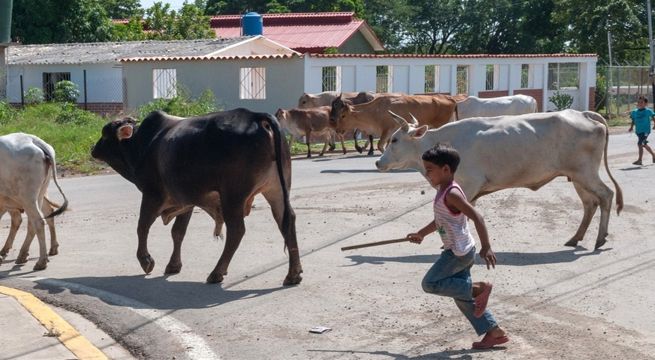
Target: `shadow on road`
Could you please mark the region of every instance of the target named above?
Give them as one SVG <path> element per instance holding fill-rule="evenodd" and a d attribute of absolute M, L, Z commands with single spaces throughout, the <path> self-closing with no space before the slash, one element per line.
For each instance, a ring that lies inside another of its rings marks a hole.
<path fill-rule="evenodd" d="M 377 173 L 381 172 L 376 169 L 329 169 L 327 170 L 322 170 L 321 173 L 333 173 L 337 174 L 342 173 Z M 409 169 L 407 170 L 391 170 L 385 172 L 387 173 L 409 173 L 418 172 L 415 170 Z"/>
<path fill-rule="evenodd" d="M 464 349 L 456 350 L 450 350 L 414 356 L 409 356 L 401 354 L 392 353 L 387 351 L 366 351 L 332 350 L 311 349 L 307 352 L 333 353 L 358 354 L 365 354 L 382 356 L 386 356 L 395 360 L 416 360 L 439 359 L 464 360 L 472 359 L 474 358 L 469 354 L 473 354 L 485 352 L 495 352 L 505 350 L 507 347 L 495 347 L 487 350 Z"/>
<path fill-rule="evenodd" d="M 286 288 L 281 286 L 267 289 L 225 290 L 219 285 L 196 282 L 170 281 L 164 276 L 148 278 L 143 275 L 129 276 L 83 277 L 74 278 L 37 280 L 35 288 L 47 291 L 50 294 L 58 294 L 67 290 L 74 294 L 82 294 L 95 297 L 110 305 L 123 306 L 138 308 L 151 308 L 163 310 L 192 309 L 210 308 L 234 301 L 254 298 L 282 290 Z"/>
<path fill-rule="evenodd" d="M 589 251 L 581 246 L 574 249 L 561 250 L 553 252 L 539 253 L 503 252 L 495 252 L 498 265 L 516 266 L 520 266 L 544 264 L 565 263 L 572 262 L 582 257 L 598 254 L 602 252 L 611 250 L 611 248 L 607 249 L 601 249 L 593 251 Z M 371 256 L 354 255 L 346 257 L 354 263 L 344 266 L 355 266 L 364 264 L 381 265 L 388 262 L 409 263 L 433 263 L 437 260 L 439 255 L 421 255 L 384 257 L 380 256 Z M 476 264 L 483 264 L 483 261 L 476 257 Z"/>

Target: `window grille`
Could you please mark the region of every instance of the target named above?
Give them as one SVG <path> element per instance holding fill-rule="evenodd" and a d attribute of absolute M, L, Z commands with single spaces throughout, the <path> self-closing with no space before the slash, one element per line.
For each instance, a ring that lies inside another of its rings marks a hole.
<path fill-rule="evenodd" d="M 468 77 L 469 67 L 465 65 L 457 65 L 456 75 L 457 89 L 457 94 L 468 94 L 469 85 L 468 82 Z"/>
<path fill-rule="evenodd" d="M 66 80 L 70 82 L 71 76 L 70 72 L 55 72 L 51 73 L 42 73 L 44 99 L 47 101 L 50 101 L 54 99 L 54 92 L 56 83 Z"/>
<path fill-rule="evenodd" d="M 240 68 L 240 91 L 239 93 L 240 99 L 266 99 L 266 91 L 265 68 Z"/>
<path fill-rule="evenodd" d="M 392 70 L 390 66 L 376 66 L 376 93 L 387 93 L 392 91 L 392 86 L 391 88 L 392 80 Z"/>
<path fill-rule="evenodd" d="M 322 67 L 322 91 L 341 91 L 341 68 L 337 66 L 332 66 L 328 67 Z"/>
<path fill-rule="evenodd" d="M 577 89 L 579 86 L 579 63 L 550 63 L 548 66 L 548 90 Z"/>
<path fill-rule="evenodd" d="M 426 65 L 425 68 L 424 91 L 426 93 L 439 92 L 439 75 L 440 69 L 438 65 Z"/>
<path fill-rule="evenodd" d="M 177 96 L 177 90 L 176 69 L 153 69 L 153 98 L 156 99 L 158 98 L 169 99 L 173 98 Z"/>
<path fill-rule="evenodd" d="M 531 88 L 532 86 L 532 74 L 530 70 L 531 70 L 529 64 L 522 64 L 521 67 L 521 83 L 520 87 L 525 89 L 526 88 Z"/>
<path fill-rule="evenodd" d="M 485 90 L 494 90 L 494 84 L 495 86 L 494 79 L 494 65 L 486 65 L 486 81 Z"/>

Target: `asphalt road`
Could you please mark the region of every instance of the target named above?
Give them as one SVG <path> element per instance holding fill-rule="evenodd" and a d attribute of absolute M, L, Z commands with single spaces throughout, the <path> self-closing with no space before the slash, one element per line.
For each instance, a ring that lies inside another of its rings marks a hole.
<path fill-rule="evenodd" d="M 47 270 L 32 272 L 37 249 L 34 241 L 30 260 L 24 267 L 12 264 L 19 250 L 14 248 L 0 268 L 0 284 L 29 291 L 48 302 L 84 315 L 139 357 L 158 359 L 288 359 L 375 358 L 383 359 L 438 358 L 596 358 L 609 356 L 649 358 L 655 345 L 655 298 L 642 280 L 655 277 L 655 246 L 651 241 L 655 226 L 652 216 L 654 164 L 635 168 L 636 136 L 632 134 L 611 135 L 609 157 L 612 171 L 625 191 L 626 209 L 619 217 L 611 214 L 609 242 L 602 251 L 592 252 L 598 220 L 596 216 L 581 247 L 573 249 L 562 246 L 575 231 L 581 217 L 581 205 L 571 185 L 561 177 L 537 192 L 521 189 L 507 190 L 484 197 L 476 204 L 485 217 L 500 264 L 495 271 L 487 272 L 481 264 L 474 267 L 474 276 L 486 277 L 496 284 L 490 306 L 513 339 L 502 352 L 473 352 L 467 348 L 477 338 L 451 301 L 422 293 L 419 280 L 439 253 L 439 241 L 434 236 L 420 246 L 403 243 L 342 253 L 341 246 L 400 237 L 430 221 L 433 191 L 416 172 L 378 173 L 373 164 L 377 158 L 353 154 L 294 160 L 291 202 L 295 209 L 304 280 L 298 287 L 281 287 L 288 265 L 283 243 L 264 198 L 258 197 L 251 215 L 246 219 L 246 234 L 221 286 L 203 282 L 219 258 L 224 241 L 212 238 L 213 221 L 201 211 L 194 214 L 182 249 L 183 272 L 173 276 L 162 275 L 173 247 L 169 227 L 157 221 L 150 231 L 149 249 L 157 263 L 151 275 L 144 275 L 136 259 L 136 231 L 140 194 L 134 186 L 117 175 L 69 178 L 60 181 L 73 209 L 57 219 L 61 254 L 51 258 Z M 320 335 L 309 333 L 309 329 L 320 324 L 333 330 Z M 6 236 L 8 219 L 1 219 L 0 236 Z M 59 199 L 51 186 L 51 198 Z"/>

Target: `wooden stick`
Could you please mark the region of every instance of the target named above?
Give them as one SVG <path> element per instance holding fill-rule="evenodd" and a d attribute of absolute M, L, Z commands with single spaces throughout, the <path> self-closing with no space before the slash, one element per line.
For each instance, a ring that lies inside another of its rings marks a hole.
<path fill-rule="evenodd" d="M 357 245 L 342 247 L 341 250 L 342 251 L 350 250 L 367 247 L 383 245 L 402 242 L 406 242 L 410 240 L 406 238 L 400 238 L 398 239 L 386 240 L 382 241 L 366 243 L 361 244 Z"/>

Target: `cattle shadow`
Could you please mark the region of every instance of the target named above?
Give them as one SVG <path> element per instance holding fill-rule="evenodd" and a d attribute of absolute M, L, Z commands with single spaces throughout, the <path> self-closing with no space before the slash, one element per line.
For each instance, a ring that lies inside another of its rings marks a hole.
<path fill-rule="evenodd" d="M 497 260 L 497 264 L 501 266 L 522 266 L 565 263 L 573 262 L 583 257 L 599 254 L 603 252 L 612 250 L 612 248 L 590 251 L 582 247 L 551 252 L 535 253 L 513 252 L 495 252 Z M 402 263 L 422 263 L 429 264 L 433 263 L 439 258 L 439 254 L 431 255 L 393 256 L 388 257 L 380 256 L 370 256 L 354 255 L 345 257 L 354 262 L 351 264 L 341 266 L 343 267 L 357 266 L 365 264 L 380 265 L 391 262 Z M 484 264 L 483 260 L 476 256 L 475 264 Z"/>
<path fill-rule="evenodd" d="M 322 170 L 321 173 L 330 173 L 334 174 L 347 173 L 380 173 L 380 171 L 376 169 L 329 169 L 327 170 Z M 407 169 L 403 170 L 392 170 L 384 171 L 387 173 L 409 173 L 418 172 L 415 170 L 410 169 Z"/>
<path fill-rule="evenodd" d="M 281 286 L 262 289 L 232 290 L 224 289 L 221 285 L 187 281 L 167 281 L 168 276 L 150 277 L 143 275 L 125 276 L 87 277 L 35 280 L 35 289 L 43 290 L 49 294 L 55 295 L 68 291 L 72 294 L 94 297 L 109 305 L 136 308 L 167 310 L 194 309 L 210 308 L 236 301 L 255 298 L 290 288 Z"/>
<path fill-rule="evenodd" d="M 462 360 L 468 360 L 473 359 L 472 354 L 497 352 L 506 350 L 507 348 L 502 346 L 498 346 L 493 348 L 484 350 L 472 349 L 448 350 L 426 354 L 411 356 L 384 351 L 368 351 L 346 350 L 311 349 L 306 350 L 309 352 L 324 353 L 335 353 L 350 354 L 357 356 L 356 354 L 366 354 L 370 356 L 376 355 L 379 356 L 385 356 L 391 359 L 398 360 L 418 360 L 439 359 Z"/>
<path fill-rule="evenodd" d="M 640 166 L 638 165 L 621 168 L 619 168 L 619 170 L 624 171 L 629 171 L 640 170 L 653 165 L 649 164 L 646 164 L 648 165 L 644 165 Z"/>

